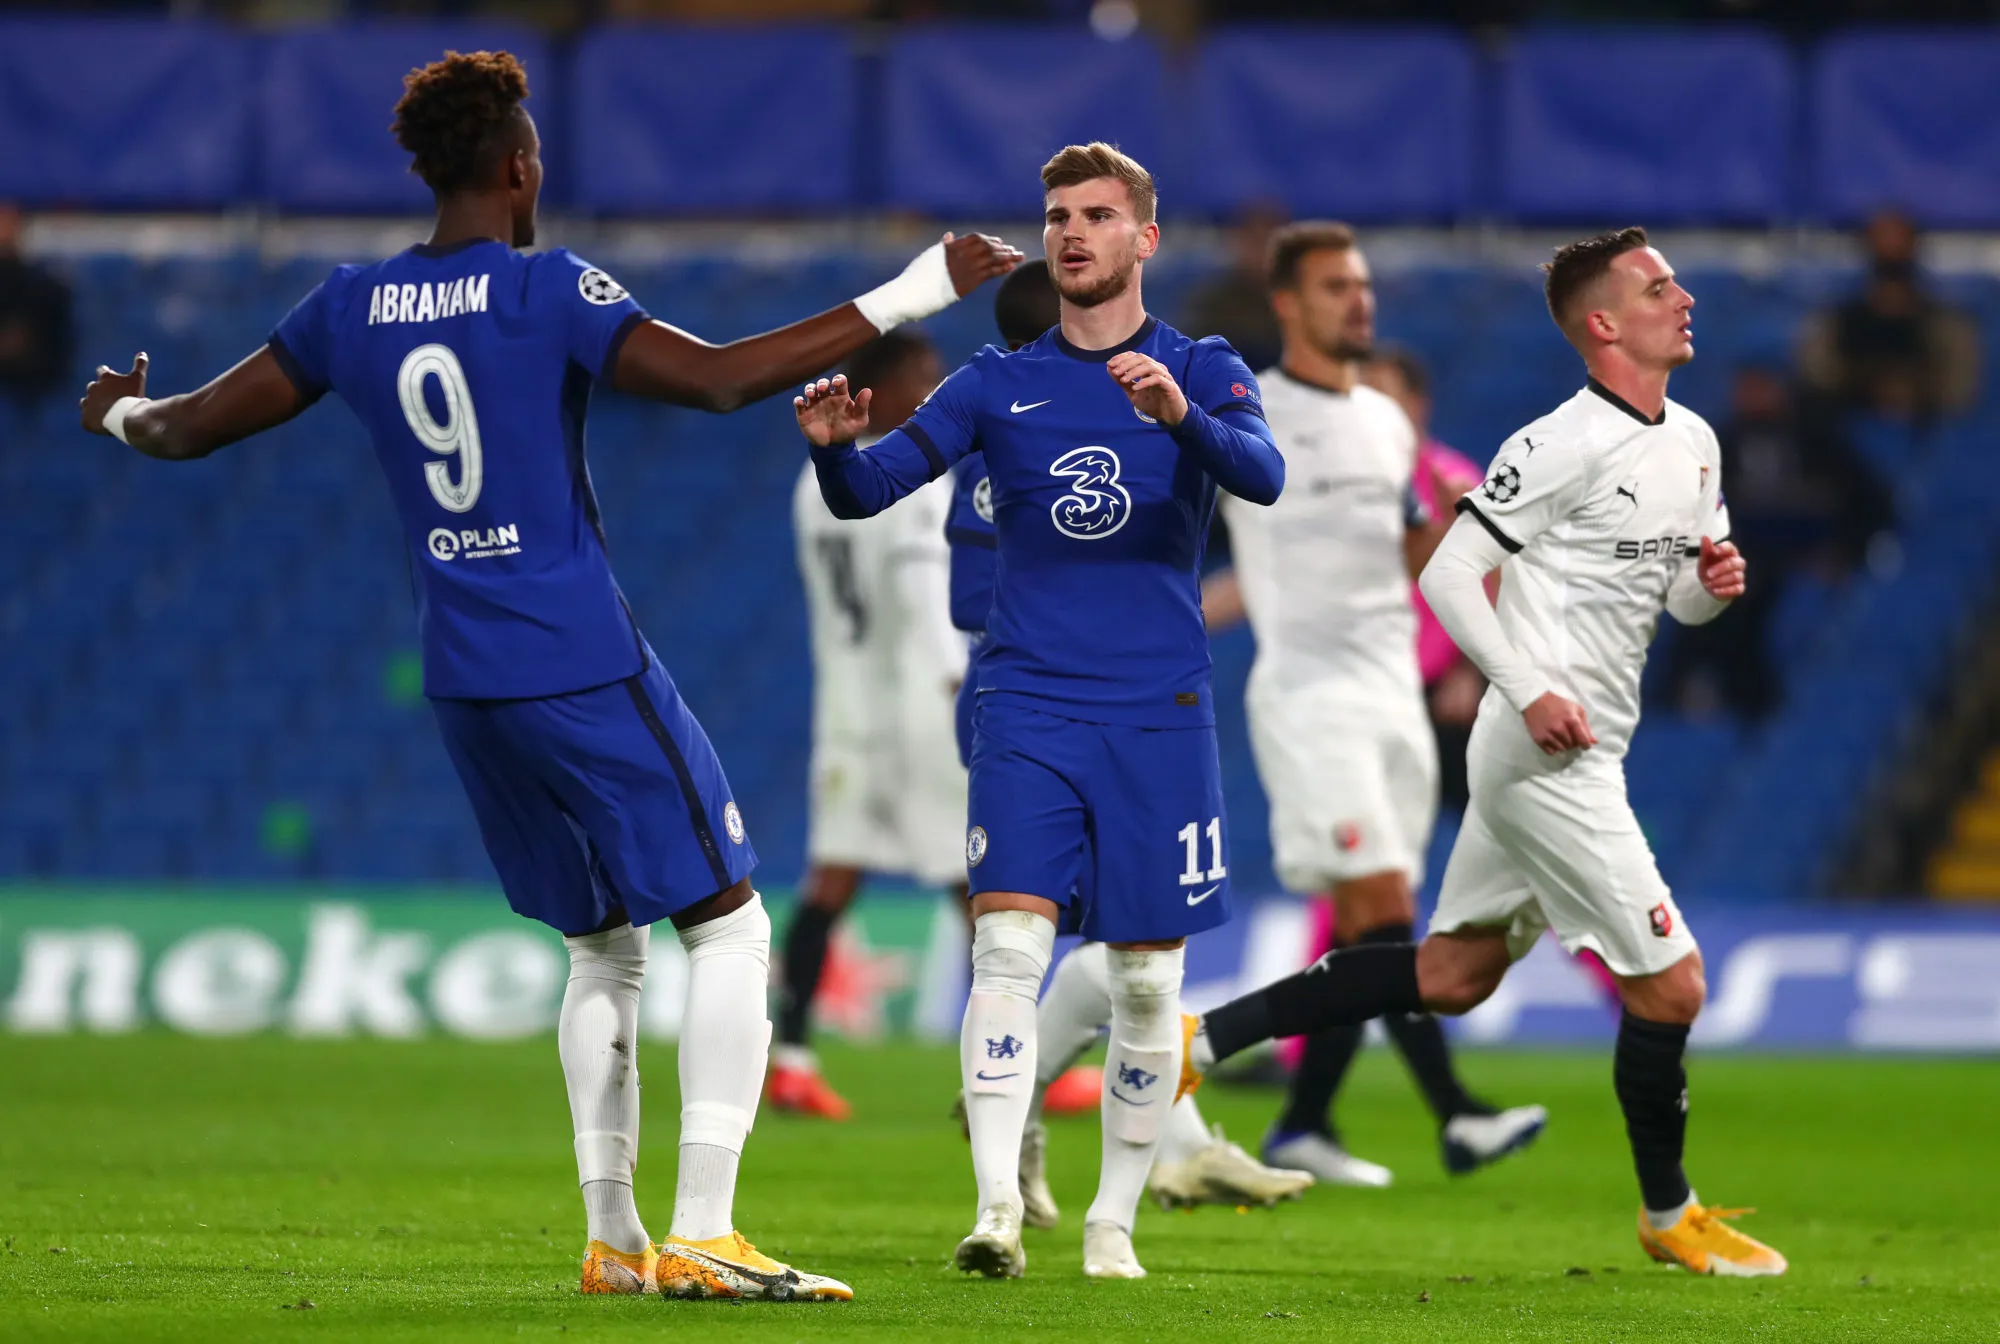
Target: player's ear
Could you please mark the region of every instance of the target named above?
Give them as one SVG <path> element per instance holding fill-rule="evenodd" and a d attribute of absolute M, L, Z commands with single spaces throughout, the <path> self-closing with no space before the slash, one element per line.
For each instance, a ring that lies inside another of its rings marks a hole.
<path fill-rule="evenodd" d="M 1282 323 L 1296 321 L 1298 315 L 1299 295 L 1296 289 L 1289 287 L 1274 288 L 1270 293 L 1269 300 L 1273 311 Z"/>
<path fill-rule="evenodd" d="M 1138 260 L 1143 261 L 1149 259 L 1157 250 L 1160 238 L 1160 230 L 1156 221 L 1145 225 L 1141 232 L 1137 252 Z"/>

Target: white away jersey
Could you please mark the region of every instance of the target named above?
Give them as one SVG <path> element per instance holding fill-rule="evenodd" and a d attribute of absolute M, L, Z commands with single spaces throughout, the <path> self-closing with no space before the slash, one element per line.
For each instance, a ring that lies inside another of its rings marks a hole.
<path fill-rule="evenodd" d="M 814 729 L 816 739 L 832 736 L 857 740 L 909 734 L 915 725 L 919 736 L 930 737 L 938 696 L 947 703 L 966 666 L 966 639 L 950 624 L 948 547 L 943 533 L 953 491 L 949 479 L 934 482 L 871 519 L 837 520 L 822 499 L 812 464 L 807 462 L 795 487 L 794 522 L 800 569 L 806 591 L 814 672 Z"/>
<path fill-rule="evenodd" d="M 1229 531 L 1234 566 L 1257 641 L 1256 677 L 1273 691 L 1335 680 L 1369 703 L 1420 698 L 1421 680 L 1415 653 L 1416 619 L 1403 543 L 1408 528 L 1425 517 L 1411 487 L 1417 451 L 1416 430 L 1394 400 L 1364 385 L 1344 393 L 1317 387 L 1272 368 L 1259 377 L 1267 420 L 1287 462 L 1288 486 L 1274 505 L 1260 508 L 1224 494 L 1221 506 Z"/>
<path fill-rule="evenodd" d="M 1704 419 L 1669 399 L 1656 422 L 1593 381 L 1570 400 L 1508 439 L 1496 455 L 1485 481 L 1458 502 L 1459 511 L 1476 517 L 1506 550 L 1496 615 L 1510 642 L 1565 696 L 1583 705 L 1598 743 L 1590 754 L 1623 757 L 1640 714 L 1640 682 L 1646 656 L 1671 586 L 1693 584 L 1701 539 L 1726 540 L 1729 529 L 1720 483 L 1720 450 L 1716 436 Z M 1528 736 L 1521 716 L 1495 688 L 1489 688 L 1479 716 L 1479 736 L 1525 761 L 1546 761 Z"/>

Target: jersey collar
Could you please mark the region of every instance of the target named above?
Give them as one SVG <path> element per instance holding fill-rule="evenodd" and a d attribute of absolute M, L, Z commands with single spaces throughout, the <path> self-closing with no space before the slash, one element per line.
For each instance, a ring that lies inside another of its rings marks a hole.
<path fill-rule="evenodd" d="M 1340 389 L 1301 376 L 1290 371 L 1279 365 L 1276 370 L 1280 377 L 1295 385 L 1313 390 L 1326 395 L 1342 398 L 1352 397 L 1352 389 Z"/>
<path fill-rule="evenodd" d="M 1053 329 L 1054 342 L 1060 351 L 1072 358 L 1093 363 L 1104 363 L 1116 355 L 1135 349 L 1151 337 L 1158 325 L 1158 319 L 1149 315 L 1141 326 L 1133 335 L 1114 347 L 1100 350 L 1087 350 L 1075 345 L 1064 337 L 1059 326 Z"/>
<path fill-rule="evenodd" d="M 474 246 L 486 244 L 498 244 L 499 240 L 490 238 L 472 237 L 442 246 L 425 243 L 415 244 L 407 250 L 419 256 L 431 258 L 447 256 Z"/>
<path fill-rule="evenodd" d="M 1586 385 L 1589 390 L 1629 416 L 1648 426 L 1658 426 L 1664 423 L 1666 416 L 1666 410 L 1664 403 L 1659 418 L 1649 418 L 1630 403 L 1612 391 L 1593 376 L 1587 379 Z"/>

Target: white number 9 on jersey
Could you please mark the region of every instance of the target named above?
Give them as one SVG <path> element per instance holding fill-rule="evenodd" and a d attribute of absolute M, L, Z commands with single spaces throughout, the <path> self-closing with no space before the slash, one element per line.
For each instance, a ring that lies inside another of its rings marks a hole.
<path fill-rule="evenodd" d="M 430 451 L 442 457 L 459 456 L 459 475 L 454 484 L 449 462 L 428 463 L 424 470 L 431 494 L 443 508 L 454 513 L 466 513 L 475 506 L 482 490 L 483 464 L 479 427 L 462 366 L 454 352 L 444 345 L 432 343 L 411 350 L 399 369 L 397 383 L 401 405 L 413 435 Z M 445 420 L 441 423 L 432 413 L 425 397 L 425 380 L 429 375 L 438 378 L 445 407 Z"/>

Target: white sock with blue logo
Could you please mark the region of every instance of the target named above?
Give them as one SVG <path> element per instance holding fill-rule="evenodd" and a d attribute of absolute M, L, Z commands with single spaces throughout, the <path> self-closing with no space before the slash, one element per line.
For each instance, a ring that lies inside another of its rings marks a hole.
<path fill-rule="evenodd" d="M 1085 1223 L 1108 1222 L 1130 1231 L 1178 1086 L 1181 1064 L 1180 996 L 1185 950 L 1131 951 L 1108 949 L 1112 1018 L 1102 1101 L 1103 1153 L 1098 1193 L 1085 1217 Z"/>
<path fill-rule="evenodd" d="M 1036 1074 L 1036 1001 L 1053 955 L 1054 923 L 1027 911 L 995 911 L 979 916 L 974 925 L 971 986 L 961 1033 L 961 1064 L 979 1210 L 1003 1204 L 1020 1213 L 1019 1150 Z"/>

